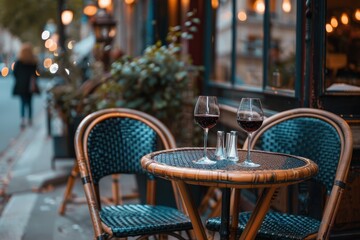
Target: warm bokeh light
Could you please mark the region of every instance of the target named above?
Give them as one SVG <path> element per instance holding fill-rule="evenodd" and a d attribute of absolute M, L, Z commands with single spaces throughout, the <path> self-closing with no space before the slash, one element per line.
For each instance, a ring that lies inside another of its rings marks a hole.
<path fill-rule="evenodd" d="M 70 10 L 64 10 L 61 14 L 61 20 L 64 25 L 67 25 L 71 23 L 73 19 L 73 12 Z"/>
<path fill-rule="evenodd" d="M 54 43 L 53 39 L 47 39 L 45 42 L 45 47 L 49 49 Z"/>
<path fill-rule="evenodd" d="M 52 64 L 52 59 L 51 58 L 48 58 L 44 59 L 43 65 L 45 68 L 49 68 Z"/>
<path fill-rule="evenodd" d="M 217 0 L 211 0 L 211 4 L 213 9 L 214 9 L 218 8 L 219 4 L 219 1 Z"/>
<path fill-rule="evenodd" d="M 333 26 L 332 28 L 331 24 L 327 23 L 329 24 L 326 24 L 326 32 L 331 33 L 333 30 Z"/>
<path fill-rule="evenodd" d="M 4 78 L 5 77 L 9 74 L 9 68 L 7 67 L 3 67 L 1 70 L 1 74 Z"/>
<path fill-rule="evenodd" d="M 130 5 L 134 4 L 135 0 L 125 0 L 125 3 L 129 5 Z"/>
<path fill-rule="evenodd" d="M 237 17 L 238 15 L 238 19 L 241 21 L 246 21 L 247 19 L 247 15 L 245 11 L 239 11 Z"/>
<path fill-rule="evenodd" d="M 360 21 L 360 9 L 357 9 L 354 15 L 356 20 Z"/>
<path fill-rule="evenodd" d="M 116 29 L 112 28 L 109 33 L 109 35 L 108 33 L 109 37 L 113 37 L 111 38 L 115 37 L 116 33 Z"/>
<path fill-rule="evenodd" d="M 330 21 L 331 26 L 334 28 L 336 28 L 338 26 L 338 22 L 336 18 L 337 17 L 332 17 Z"/>
<path fill-rule="evenodd" d="M 70 40 L 72 41 L 69 41 L 67 45 L 68 49 L 70 49 L 70 50 L 74 48 L 75 41 L 74 40 Z"/>
<path fill-rule="evenodd" d="M 263 0 L 256 0 L 254 4 L 254 8 L 256 12 L 260 13 L 264 13 L 265 9 L 265 5 Z"/>
<path fill-rule="evenodd" d="M 11 69 L 13 72 L 15 63 L 14 61 L 11 65 Z"/>
<path fill-rule="evenodd" d="M 349 22 L 349 18 L 347 14 L 345 13 L 344 12 L 341 16 L 341 22 L 345 25 L 347 25 Z"/>
<path fill-rule="evenodd" d="M 37 75 L 39 78 L 40 74 L 36 69 L 35 75 L 36 73 L 36 77 Z"/>
<path fill-rule="evenodd" d="M 47 40 L 50 36 L 50 31 L 46 30 L 44 30 L 41 35 L 41 37 L 43 40 Z"/>
<path fill-rule="evenodd" d="M 49 69 L 52 74 L 54 74 L 58 71 L 59 67 L 57 63 L 53 63 L 53 65 L 52 63 Z"/>
<path fill-rule="evenodd" d="M 54 43 L 49 47 L 49 51 L 53 52 L 57 50 L 57 46 L 58 47 L 56 42 L 52 42 Z"/>
<path fill-rule="evenodd" d="M 90 16 L 90 17 L 95 15 L 97 11 L 97 7 L 96 4 L 92 3 L 90 3 L 86 5 L 83 11 L 84 14 L 88 16 Z"/>
<path fill-rule="evenodd" d="M 291 4 L 290 0 L 283 0 L 282 4 L 282 8 L 284 12 L 288 13 L 290 12 L 292 7 L 291 8 Z"/>
<path fill-rule="evenodd" d="M 111 4 L 111 0 L 99 0 L 98 3 L 99 7 L 102 8 L 108 8 Z"/>

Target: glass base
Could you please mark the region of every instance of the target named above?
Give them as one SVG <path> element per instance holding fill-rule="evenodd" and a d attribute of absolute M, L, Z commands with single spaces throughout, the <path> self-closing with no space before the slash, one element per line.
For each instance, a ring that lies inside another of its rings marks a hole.
<path fill-rule="evenodd" d="M 246 160 L 237 164 L 238 165 L 242 167 L 251 167 L 253 168 L 258 167 L 261 165 L 256 163 L 255 163 L 250 160 Z"/>
<path fill-rule="evenodd" d="M 192 161 L 196 164 L 206 164 L 208 165 L 212 164 L 216 164 L 216 161 L 214 161 L 210 159 L 207 157 L 203 157 L 197 160 Z"/>

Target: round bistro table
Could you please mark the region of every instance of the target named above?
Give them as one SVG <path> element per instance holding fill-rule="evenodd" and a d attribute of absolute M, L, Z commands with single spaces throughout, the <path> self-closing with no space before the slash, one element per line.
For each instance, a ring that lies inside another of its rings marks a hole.
<path fill-rule="evenodd" d="M 182 199 L 186 209 L 192 222 L 196 239 L 207 239 L 206 233 L 198 212 L 189 192 L 188 184 L 218 187 L 222 189 L 222 203 L 220 235 L 221 239 L 229 239 L 229 227 L 230 197 L 231 189 L 252 188 L 264 188 L 263 192 L 257 202 L 252 214 L 240 239 L 254 239 L 259 228 L 270 206 L 272 196 L 278 187 L 294 184 L 310 178 L 316 174 L 318 170 L 317 165 L 311 160 L 301 157 L 290 155 L 271 152 L 257 151 L 252 150 L 251 155 L 253 162 L 260 164 L 260 167 L 254 168 L 242 167 L 233 161 L 224 160 L 220 160 L 215 164 L 210 165 L 196 164 L 193 161 L 202 157 L 203 152 L 203 148 L 199 148 L 187 147 L 155 152 L 145 155 L 141 160 L 142 167 L 148 172 L 155 175 L 175 182 L 179 188 Z M 238 149 L 239 161 L 245 160 L 246 150 Z M 214 148 L 208 148 L 208 156 L 214 160 Z"/>

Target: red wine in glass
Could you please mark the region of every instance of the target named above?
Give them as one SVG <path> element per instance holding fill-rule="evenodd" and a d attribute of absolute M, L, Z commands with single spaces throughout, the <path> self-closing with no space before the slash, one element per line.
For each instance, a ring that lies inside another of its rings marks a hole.
<path fill-rule="evenodd" d="M 198 115 L 194 115 L 194 118 L 198 125 L 204 129 L 204 128 L 208 128 L 209 129 L 215 126 L 219 118 L 219 116 L 217 115 L 210 115 L 204 114 L 200 114 Z"/>
<path fill-rule="evenodd" d="M 251 121 L 243 120 L 238 118 L 237 121 L 240 127 L 246 131 L 247 132 L 253 132 L 258 130 L 261 126 L 263 122 L 263 120 L 255 120 Z"/>
<path fill-rule="evenodd" d="M 257 131 L 261 126 L 263 122 L 264 116 L 262 108 L 260 99 L 256 98 L 242 98 L 237 113 L 237 123 L 243 130 L 247 132 L 248 136 L 248 146 L 246 160 L 238 164 L 241 166 L 248 167 L 259 167 L 260 165 L 252 161 L 250 153 L 251 141 L 252 132 Z"/>
<path fill-rule="evenodd" d="M 217 101 L 217 97 L 213 96 L 199 96 L 196 103 L 194 110 L 194 119 L 197 123 L 204 131 L 204 148 L 203 157 L 194 161 L 194 163 L 201 164 L 213 164 L 217 162 L 208 158 L 207 153 L 207 146 L 208 130 L 216 125 L 218 118 L 219 120 L 220 113 L 219 106 Z"/>

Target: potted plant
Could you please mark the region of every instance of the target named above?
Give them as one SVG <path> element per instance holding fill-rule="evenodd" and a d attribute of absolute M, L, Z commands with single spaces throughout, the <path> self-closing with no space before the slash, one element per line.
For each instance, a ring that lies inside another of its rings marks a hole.
<path fill-rule="evenodd" d="M 146 112 L 154 116 L 166 124 L 177 138 L 181 139 L 181 134 L 185 131 L 179 131 L 185 127 L 192 127 L 194 121 L 190 121 L 190 126 L 183 126 L 184 121 L 179 121 L 183 118 L 184 106 L 184 102 L 192 93 L 193 89 L 191 83 L 198 75 L 201 67 L 193 65 L 190 58 L 186 55 L 182 53 L 181 39 L 191 39 L 193 33 L 197 31 L 196 25 L 199 24 L 199 19 L 195 18 L 193 11 L 187 14 L 188 18 L 183 27 L 180 26 L 170 27 L 167 36 L 165 44 L 158 40 L 154 45 L 147 46 L 142 55 L 137 57 L 124 56 L 112 63 L 111 68 L 111 77 L 95 90 L 93 94 L 89 95 L 84 106 L 84 112 L 91 112 L 95 110 L 111 107 L 122 107 L 131 108 Z"/>

